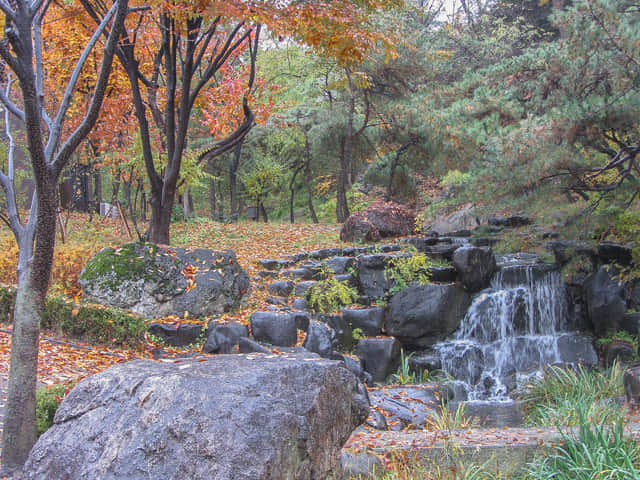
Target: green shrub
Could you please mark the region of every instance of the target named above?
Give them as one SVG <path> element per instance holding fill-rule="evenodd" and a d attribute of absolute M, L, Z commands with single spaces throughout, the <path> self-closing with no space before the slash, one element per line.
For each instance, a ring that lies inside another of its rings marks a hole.
<path fill-rule="evenodd" d="M 43 328 L 54 330 L 68 337 L 84 340 L 93 343 L 100 343 L 132 348 L 137 348 L 143 345 L 146 326 L 144 318 L 116 308 L 90 304 L 78 304 L 58 296 L 49 296 L 45 304 L 41 324 Z M 0 321 L 11 321 L 15 302 L 16 288 L 0 286 Z"/>
<path fill-rule="evenodd" d="M 395 293 L 405 288 L 414 283 L 423 285 L 429 282 L 431 275 L 429 269 L 432 264 L 432 260 L 423 253 L 418 253 L 408 256 L 394 257 L 390 259 L 385 270 L 385 276 L 388 280 L 392 280 L 394 285 L 389 292 Z"/>
<path fill-rule="evenodd" d="M 12 322 L 13 313 L 16 297 L 16 288 L 8 286 L 0 286 L 0 322 Z"/>
<path fill-rule="evenodd" d="M 43 314 L 42 326 L 59 332 L 66 336 L 80 339 L 95 343 L 100 343 L 123 347 L 136 348 L 144 344 L 144 335 L 146 328 L 145 320 L 141 317 L 116 308 L 90 304 L 77 304 L 56 296 L 48 297 Z"/>
<path fill-rule="evenodd" d="M 36 423 L 38 436 L 43 433 L 52 426 L 53 420 L 56 412 L 64 396 L 75 386 L 75 382 L 66 382 L 68 383 L 57 384 L 49 387 L 39 388 L 36 392 Z"/>
<path fill-rule="evenodd" d="M 534 425 L 578 425 L 580 421 L 580 412 L 587 412 L 587 416 L 596 421 L 606 417 L 619 408 L 613 405 L 607 400 L 614 397 L 623 395 L 623 368 L 616 362 L 612 367 L 604 371 L 592 370 L 586 370 L 580 366 L 576 371 L 553 366 L 548 367 L 543 378 L 532 381 L 526 388 L 520 399 L 523 403 L 527 423 Z"/>
<path fill-rule="evenodd" d="M 538 480 L 556 479 L 569 480 L 591 480 L 600 479 L 623 480 L 640 480 L 640 445 L 625 435 L 624 429 L 625 421 L 620 412 L 612 412 L 600 422 L 594 422 L 586 410 L 578 408 L 579 429 L 575 430 L 560 430 L 563 441 L 549 454 L 539 457 L 529 465 L 527 478 Z"/>
<path fill-rule="evenodd" d="M 313 311 L 323 313 L 329 313 L 335 311 L 344 306 L 354 303 L 357 297 L 357 292 L 346 284 L 338 281 L 334 277 L 329 278 L 318 282 L 309 289 L 307 296 L 309 306 Z"/>

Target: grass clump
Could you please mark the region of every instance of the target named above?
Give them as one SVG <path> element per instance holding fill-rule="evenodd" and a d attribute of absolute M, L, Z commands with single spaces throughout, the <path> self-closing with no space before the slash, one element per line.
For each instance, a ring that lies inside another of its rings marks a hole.
<path fill-rule="evenodd" d="M 357 298 L 357 292 L 346 284 L 339 281 L 332 277 L 319 281 L 310 288 L 307 295 L 309 306 L 313 311 L 320 313 L 330 313 L 350 304 L 354 303 Z"/>
<path fill-rule="evenodd" d="M 489 461 L 481 464 L 463 460 L 462 453 L 453 447 L 447 453 L 448 459 L 446 463 L 441 463 L 425 458 L 421 458 L 418 453 L 396 452 L 392 454 L 384 475 L 377 477 L 383 480 L 501 480 L 501 476 L 494 473 L 489 467 Z"/>
<path fill-rule="evenodd" d="M 451 409 L 442 402 L 439 407 L 439 411 L 433 416 L 426 419 L 426 425 L 428 430 L 443 430 L 450 431 L 459 429 L 474 428 L 478 426 L 479 422 L 476 417 L 470 417 L 466 415 L 466 408 L 464 404 L 460 403 L 456 407 L 455 411 Z"/>
<path fill-rule="evenodd" d="M 640 444 L 625 436 L 624 429 L 625 421 L 620 412 L 612 411 L 600 422 L 594 422 L 589 416 L 589 412 L 579 405 L 577 412 L 579 427 L 574 430 L 560 430 L 563 442 L 554 449 L 552 453 L 539 457 L 529 465 L 526 479 L 535 480 L 561 479 L 566 480 L 594 480 L 598 479 L 619 480 L 640 480 Z"/>
<path fill-rule="evenodd" d="M 619 407 L 612 405 L 611 398 L 623 395 L 623 369 L 617 362 L 608 369 L 604 370 L 587 370 L 580 366 L 575 370 L 553 366 L 547 367 L 543 378 L 536 379 L 529 384 L 520 398 L 525 412 L 525 422 L 531 425 L 579 425 L 583 413 L 593 421 L 600 422 L 608 417 L 612 411 L 619 411 Z"/>

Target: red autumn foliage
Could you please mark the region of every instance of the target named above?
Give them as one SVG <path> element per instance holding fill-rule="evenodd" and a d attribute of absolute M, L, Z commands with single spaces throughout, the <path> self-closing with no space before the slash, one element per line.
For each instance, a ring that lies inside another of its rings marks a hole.
<path fill-rule="evenodd" d="M 373 203 L 362 212 L 357 212 L 349 216 L 345 222 L 340 233 L 341 240 L 346 241 L 377 241 L 383 238 L 403 236 L 409 235 L 413 232 L 416 220 L 414 214 L 405 206 L 392 202 L 377 201 Z"/>

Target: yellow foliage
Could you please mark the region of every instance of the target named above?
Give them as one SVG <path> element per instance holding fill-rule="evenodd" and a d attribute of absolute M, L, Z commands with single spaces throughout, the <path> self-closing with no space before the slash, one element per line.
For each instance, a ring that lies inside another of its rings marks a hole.
<path fill-rule="evenodd" d="M 69 297 L 73 297 L 79 294 L 81 290 L 78 281 L 81 271 L 88 260 L 99 250 L 100 246 L 64 244 L 56 246 L 54 254 L 54 260 L 52 272 L 52 282 L 51 289 L 53 293 L 63 293 Z M 0 253 L 0 283 L 14 286 L 17 282 L 16 272 L 18 255 L 18 248 L 16 242 L 11 239 L 11 245 L 3 249 Z"/>

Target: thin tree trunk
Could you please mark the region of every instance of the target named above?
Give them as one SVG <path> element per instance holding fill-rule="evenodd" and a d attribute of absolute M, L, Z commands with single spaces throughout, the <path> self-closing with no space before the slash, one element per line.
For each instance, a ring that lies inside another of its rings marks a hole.
<path fill-rule="evenodd" d="M 259 211 L 262 215 L 264 223 L 268 223 L 268 218 L 266 210 L 263 203 L 260 200 L 259 207 Z"/>
<path fill-rule="evenodd" d="M 216 206 L 217 208 L 216 194 L 215 179 L 212 178 L 209 183 L 209 196 L 210 212 L 210 216 L 212 219 L 216 219 Z"/>
<path fill-rule="evenodd" d="M 37 437 L 36 426 L 35 391 L 36 391 L 39 324 L 42 312 L 42 305 L 32 283 L 32 266 L 20 249 L 20 263 L 24 271 L 18 274 L 20 279 L 15 304 L 7 400 L 4 421 L 2 461 L 5 467 L 10 468 L 23 465 Z M 25 242 L 25 250 L 32 250 Z"/>
<path fill-rule="evenodd" d="M 294 170 L 289 186 L 290 190 L 290 223 L 295 223 L 294 212 L 294 208 L 295 186 L 295 180 L 300 170 L 300 166 Z"/>
<path fill-rule="evenodd" d="M 348 186 L 348 175 L 349 169 L 348 164 L 349 146 L 345 144 L 349 142 L 348 137 L 343 140 L 341 147 L 340 160 L 340 170 L 338 174 L 336 213 L 337 222 L 342 223 L 348 218 L 350 214 L 346 194 Z"/>
<path fill-rule="evenodd" d="M 237 173 L 240 163 L 240 159 L 243 143 L 241 142 L 234 148 L 232 159 L 228 164 L 229 168 L 229 178 L 230 200 L 230 216 L 239 215 L 238 201 L 237 196 Z"/>
<path fill-rule="evenodd" d="M 303 130 L 305 138 L 305 156 L 304 177 L 304 181 L 307 193 L 307 203 L 312 221 L 317 224 L 319 223 L 313 204 L 313 196 L 311 184 L 312 180 L 311 161 L 310 145 L 309 144 L 307 132 Z"/>

